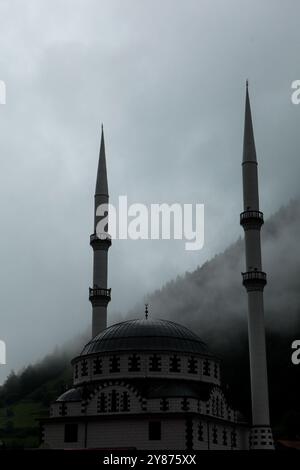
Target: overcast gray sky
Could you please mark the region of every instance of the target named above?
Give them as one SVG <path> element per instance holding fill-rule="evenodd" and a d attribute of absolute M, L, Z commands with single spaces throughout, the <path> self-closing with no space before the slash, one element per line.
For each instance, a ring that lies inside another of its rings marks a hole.
<path fill-rule="evenodd" d="M 249 78 L 257 151 L 259 160 L 261 203 L 266 217 L 299 193 L 300 107 L 291 103 L 291 81 L 300 78 L 299 60 L 300 40 L 299 25 L 300 5 L 298 1 L 188 0 L 184 2 L 176 0 L 96 0 L 0 0 L 0 79 L 6 82 L 8 103 L 0 106 L 0 197 L 1 210 L 0 279 L 1 303 L 0 336 L 7 344 L 7 367 L 0 366 L 0 380 L 13 368 L 17 370 L 30 361 L 35 360 L 87 328 L 91 321 L 88 291 L 92 274 L 92 254 L 89 244 L 93 218 L 93 200 L 100 136 L 100 123 L 104 122 L 111 203 L 116 203 L 119 195 L 127 195 L 130 203 L 191 202 L 205 203 L 205 247 L 199 252 L 186 252 L 182 241 L 115 241 L 110 251 L 109 282 L 114 296 L 109 308 L 110 321 L 127 311 L 143 296 L 166 281 L 196 266 L 220 251 L 242 234 L 239 224 L 239 213 L 242 207 L 241 168 L 245 79 Z"/>

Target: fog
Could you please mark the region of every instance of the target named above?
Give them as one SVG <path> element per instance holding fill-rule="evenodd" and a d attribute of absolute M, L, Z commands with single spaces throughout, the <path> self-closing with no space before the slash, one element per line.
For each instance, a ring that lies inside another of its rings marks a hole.
<path fill-rule="evenodd" d="M 126 316 L 144 296 L 186 271 L 192 271 L 236 240 L 242 233 L 239 223 L 239 213 L 242 207 L 241 166 L 245 81 L 248 77 L 259 166 L 262 209 L 267 217 L 298 194 L 300 161 L 299 156 L 300 141 L 299 128 L 300 107 L 291 103 L 291 82 L 299 77 L 297 54 L 300 39 L 298 21 L 300 5 L 293 1 L 196 1 L 128 1 L 56 0 L 31 1 L 1 0 L 0 5 L 0 79 L 6 83 L 6 105 L 0 105 L 1 205 L 0 285 L 1 293 L 0 338 L 7 343 L 7 366 L 0 366 L 0 381 L 13 369 L 17 370 L 31 361 L 35 361 L 89 328 L 91 319 L 88 291 L 92 275 L 92 253 L 88 243 L 93 221 L 93 198 L 100 138 L 100 124 L 104 122 L 109 183 L 111 202 L 116 204 L 119 195 L 127 195 L 129 203 L 203 203 L 205 207 L 205 243 L 201 252 L 185 251 L 183 241 L 114 241 L 109 258 L 109 284 L 112 289 L 112 301 L 109 308 L 109 323 Z M 266 270 L 277 271 L 285 263 L 286 255 L 282 250 L 279 259 L 271 254 L 273 244 L 265 245 Z M 288 230 L 285 235 L 288 256 L 297 245 L 290 240 L 294 235 Z M 221 301 L 235 312 L 243 308 L 227 297 Z M 286 297 L 282 296 L 278 305 L 287 310 Z M 213 276 L 208 282 L 217 290 Z M 241 289 L 241 303 L 247 301 Z"/>

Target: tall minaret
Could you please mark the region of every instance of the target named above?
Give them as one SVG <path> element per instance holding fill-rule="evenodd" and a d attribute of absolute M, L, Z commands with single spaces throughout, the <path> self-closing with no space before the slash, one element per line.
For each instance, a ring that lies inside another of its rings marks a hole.
<path fill-rule="evenodd" d="M 252 410 L 252 428 L 250 436 L 250 449 L 273 449 L 273 443 L 272 432 L 270 426 L 267 371 L 265 337 L 263 291 L 266 284 L 266 273 L 262 271 L 260 231 L 263 223 L 263 213 L 259 211 L 258 178 L 256 153 L 247 81 L 246 90 L 245 121 L 242 172 L 243 170 L 243 188 L 244 210 L 240 216 L 240 222 L 245 232 L 246 266 L 246 272 L 242 273 L 244 285 L 248 295 L 248 327 L 250 362 Z"/>
<path fill-rule="evenodd" d="M 92 314 L 92 336 L 95 336 L 107 327 L 107 306 L 111 298 L 111 289 L 107 289 L 108 250 L 111 244 L 111 239 L 107 231 L 107 225 L 102 233 L 98 233 L 97 224 L 103 219 L 107 213 L 101 216 L 97 216 L 97 210 L 101 204 L 108 204 L 109 200 L 107 178 L 106 161 L 104 137 L 103 127 L 102 125 L 99 159 L 96 185 L 95 196 L 94 221 L 94 231 L 90 238 L 90 244 L 93 249 L 93 287 L 89 289 L 89 298 L 92 304 L 93 313 Z"/>

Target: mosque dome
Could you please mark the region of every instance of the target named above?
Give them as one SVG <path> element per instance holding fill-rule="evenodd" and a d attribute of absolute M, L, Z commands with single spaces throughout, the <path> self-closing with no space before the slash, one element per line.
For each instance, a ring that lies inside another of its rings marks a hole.
<path fill-rule="evenodd" d="M 184 353 L 209 355 L 208 349 L 205 343 L 194 333 L 187 328 L 174 322 L 160 319 L 136 319 L 115 324 L 105 329 L 92 339 L 84 348 L 81 353 L 81 356 L 96 353 L 130 351 L 134 350 L 145 351 L 170 351 Z"/>
<path fill-rule="evenodd" d="M 69 401 L 67 402 L 77 401 L 81 399 L 82 397 L 82 393 L 80 388 L 78 387 L 76 388 L 72 388 L 66 391 L 58 397 L 56 401 L 60 402 Z"/>

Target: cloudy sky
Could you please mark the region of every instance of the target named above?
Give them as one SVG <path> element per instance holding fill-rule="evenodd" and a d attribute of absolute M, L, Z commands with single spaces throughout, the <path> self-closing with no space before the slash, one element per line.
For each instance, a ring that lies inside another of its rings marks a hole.
<path fill-rule="evenodd" d="M 111 203 L 117 204 L 119 195 L 127 195 L 129 203 L 205 203 L 205 246 L 200 252 L 186 252 L 182 241 L 115 241 L 110 251 L 109 282 L 114 294 L 110 307 L 110 322 L 126 313 L 143 296 L 166 281 L 194 268 L 222 250 L 241 235 L 238 218 L 242 206 L 241 167 L 245 81 L 249 79 L 260 175 L 261 206 L 267 217 L 299 193 L 300 107 L 291 103 L 291 82 L 300 78 L 299 59 L 300 38 L 299 27 L 300 5 L 298 1 L 188 0 L 184 2 L 176 0 L 151 1 L 141 0 L 0 0 L 0 79 L 6 83 L 6 105 L 0 105 L 0 201 L 1 209 L 0 280 L 1 301 L 0 336 L 7 344 L 7 366 L 0 366 L 0 380 L 12 369 L 18 370 L 89 327 L 91 320 L 91 309 L 87 297 L 92 271 L 92 255 L 89 242 L 93 218 L 93 200 L 100 136 L 100 124 L 104 122 Z"/>

